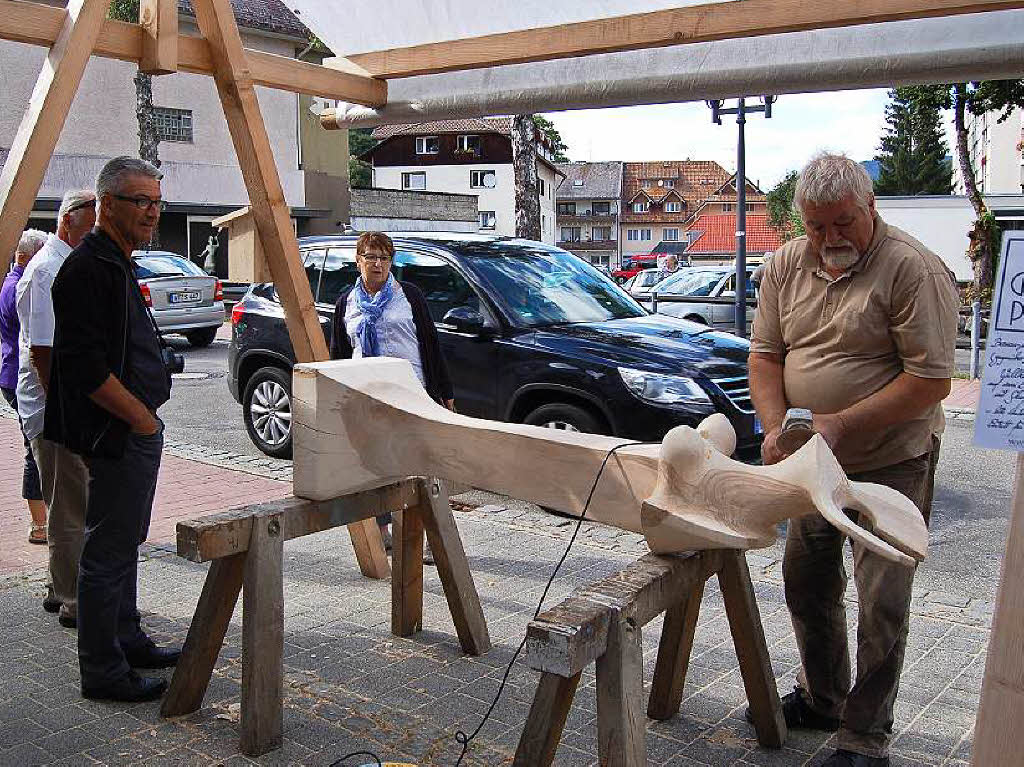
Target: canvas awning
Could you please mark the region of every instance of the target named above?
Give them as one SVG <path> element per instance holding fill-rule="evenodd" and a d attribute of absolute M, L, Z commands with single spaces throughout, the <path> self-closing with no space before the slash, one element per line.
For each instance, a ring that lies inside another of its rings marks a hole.
<path fill-rule="evenodd" d="M 740 0 L 712 4 L 674 0 L 601 0 L 585 4 L 552 3 L 548 0 L 480 4 L 479 0 L 362 0 L 349 3 L 342 17 L 331 0 L 284 0 L 297 16 L 338 55 L 385 71 L 389 88 L 387 105 L 378 109 L 340 102 L 327 127 L 356 127 L 492 114 L 510 114 L 776 94 L 1018 77 L 1024 72 L 1024 10 L 1007 10 L 769 34 L 650 48 L 408 76 L 386 71 L 416 68 L 406 50 L 387 55 L 374 52 L 524 30 L 524 23 L 536 28 L 676 8 L 726 7 L 755 11 L 767 6 L 763 0 Z M 493 53 L 495 61 L 517 57 L 516 51 L 502 52 L 499 40 Z M 795 4 L 775 2 L 782 11 Z"/>

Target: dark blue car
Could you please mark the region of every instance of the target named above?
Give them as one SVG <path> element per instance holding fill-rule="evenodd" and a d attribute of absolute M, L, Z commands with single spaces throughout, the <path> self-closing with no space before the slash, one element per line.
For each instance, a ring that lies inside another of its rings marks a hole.
<path fill-rule="evenodd" d="M 725 413 L 737 431 L 739 458 L 756 459 L 762 437 L 751 404 L 747 379 L 748 341 L 701 325 L 648 312 L 606 276 L 569 252 L 533 241 L 477 235 L 418 233 L 394 236 L 396 253 L 392 269 L 398 279 L 415 283 L 425 294 L 453 380 L 457 410 L 472 416 L 658 442 L 674 425 L 694 425 L 713 411 Z M 233 311 L 228 383 L 233 396 L 242 404 L 245 424 L 254 443 L 269 456 L 288 457 L 291 453 L 290 373 L 294 358 L 281 307 L 272 284 L 254 285 Z M 326 335 L 329 331 L 337 295 L 356 281 L 355 236 L 302 237 L 299 248 Z"/>

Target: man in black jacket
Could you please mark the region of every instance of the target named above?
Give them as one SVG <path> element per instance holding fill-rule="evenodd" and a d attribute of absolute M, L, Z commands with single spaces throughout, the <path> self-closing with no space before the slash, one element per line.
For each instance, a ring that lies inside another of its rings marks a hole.
<path fill-rule="evenodd" d="M 147 162 L 122 156 L 105 164 L 96 181 L 97 226 L 66 259 L 52 286 L 55 323 L 52 369 L 44 423 L 44 436 L 81 455 L 90 471 L 85 537 L 80 565 L 78 588 L 78 643 L 82 693 L 84 697 L 129 701 L 152 700 L 162 695 L 167 681 L 138 675 L 134 668 L 165 668 L 176 664 L 180 651 L 157 647 L 143 631 L 136 603 L 138 547 L 147 537 L 163 442 L 163 426 L 155 411 L 170 398 L 170 378 L 164 366 L 158 335 L 141 293 L 130 257 L 134 248 L 149 242 L 163 206 L 159 181 L 163 174 Z"/>

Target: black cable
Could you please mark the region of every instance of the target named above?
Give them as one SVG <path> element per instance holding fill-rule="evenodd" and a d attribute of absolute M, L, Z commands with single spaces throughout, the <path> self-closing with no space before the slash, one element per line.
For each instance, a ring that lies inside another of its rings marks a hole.
<path fill-rule="evenodd" d="M 331 767 L 338 767 L 343 764 L 349 759 L 356 756 L 369 756 L 375 761 L 378 767 L 383 767 L 381 760 L 376 754 L 368 751 L 355 751 L 345 755 L 332 763 Z"/>
<path fill-rule="evenodd" d="M 588 511 L 594 493 L 605 468 L 612 455 L 623 447 L 661 443 L 642 443 L 632 441 L 619 444 L 608 450 L 601 464 L 588 494 L 581 514 L 569 542 L 549 578 L 534 613 L 534 619 L 538 616 L 554 580 L 565 561 L 576 539 Z M 491 716 L 502 695 L 512 668 L 526 643 L 525 635 L 509 662 L 502 679 L 499 688 L 483 718 L 472 734 L 467 735 L 464 731 L 458 730 L 455 734 L 456 741 L 462 745 L 462 750 L 454 767 L 459 767 L 467 753 L 470 742 L 478 735 Z"/>

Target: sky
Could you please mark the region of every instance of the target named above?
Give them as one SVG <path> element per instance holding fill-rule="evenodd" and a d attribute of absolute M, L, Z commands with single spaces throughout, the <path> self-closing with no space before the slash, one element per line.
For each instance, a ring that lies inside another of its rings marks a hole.
<path fill-rule="evenodd" d="M 746 127 L 747 176 L 767 192 L 790 170 L 798 170 L 821 149 L 839 150 L 856 160 L 873 159 L 885 127 L 884 109 L 888 99 L 885 90 L 861 90 L 780 96 L 773 106 L 773 118 L 766 120 L 762 114 L 748 115 Z M 711 111 L 703 102 L 547 113 L 567 145 L 569 159 L 591 161 L 715 160 L 732 173 L 736 168 L 737 125 L 735 116 L 722 115 L 722 125 L 711 123 Z M 735 99 L 725 105 L 735 107 Z"/>

